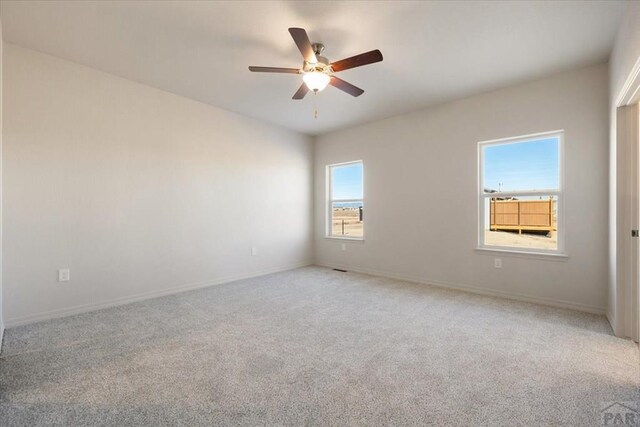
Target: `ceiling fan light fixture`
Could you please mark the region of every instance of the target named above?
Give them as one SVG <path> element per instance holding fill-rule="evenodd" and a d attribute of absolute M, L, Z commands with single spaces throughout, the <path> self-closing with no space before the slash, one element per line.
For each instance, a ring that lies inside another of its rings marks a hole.
<path fill-rule="evenodd" d="M 305 29 L 292 27 L 289 32 L 303 57 L 303 63 L 301 68 L 293 68 L 249 66 L 249 71 L 254 72 L 271 73 L 302 74 L 303 82 L 293 96 L 293 100 L 302 100 L 310 90 L 315 94 L 330 85 L 354 97 L 362 95 L 365 91 L 337 77 L 333 74 L 346 70 L 382 61 L 382 53 L 377 49 L 337 61 L 331 62 L 322 55 L 325 46 L 321 43 L 311 43 Z"/>
<path fill-rule="evenodd" d="M 307 87 L 311 90 L 315 92 L 319 92 L 326 88 L 330 81 L 330 76 L 324 72 L 318 71 L 314 71 L 303 74 L 303 80 Z"/>

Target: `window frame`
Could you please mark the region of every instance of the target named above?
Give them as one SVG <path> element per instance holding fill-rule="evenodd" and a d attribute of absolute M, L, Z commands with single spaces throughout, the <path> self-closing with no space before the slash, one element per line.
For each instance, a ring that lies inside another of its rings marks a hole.
<path fill-rule="evenodd" d="M 364 178 L 364 164 L 363 160 L 357 160 L 332 164 L 330 164 L 325 166 L 326 188 L 325 213 L 325 238 L 332 239 L 359 241 L 364 241 L 365 231 L 365 225 L 363 220 L 362 222 L 362 237 L 355 236 L 357 237 L 338 235 L 332 235 L 332 207 L 334 202 L 361 202 L 364 210 L 365 191 Z M 342 167 L 351 165 L 360 164 L 362 165 L 362 199 L 332 199 L 332 181 L 331 172 L 333 167 Z"/>
<path fill-rule="evenodd" d="M 566 257 L 565 246 L 565 232 L 564 177 L 564 129 L 545 132 L 483 141 L 478 142 L 478 225 L 477 250 L 519 254 L 544 255 Z M 553 196 L 557 198 L 556 214 L 557 236 L 557 249 L 528 248 L 509 246 L 486 245 L 484 241 L 485 233 L 485 200 L 496 196 L 504 197 L 547 196 Z M 558 139 L 558 189 L 515 191 L 488 193 L 484 192 L 484 148 L 488 146 L 503 145 L 521 143 L 550 138 L 554 137 Z"/>

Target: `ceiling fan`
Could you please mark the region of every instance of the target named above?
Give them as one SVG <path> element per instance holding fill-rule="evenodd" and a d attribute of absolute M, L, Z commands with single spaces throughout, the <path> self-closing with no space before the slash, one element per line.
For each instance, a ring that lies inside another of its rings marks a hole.
<path fill-rule="evenodd" d="M 311 43 L 305 30 L 301 28 L 289 28 L 289 32 L 301 53 L 304 60 L 301 68 L 287 68 L 269 67 L 249 66 L 249 71 L 256 72 L 302 74 L 303 83 L 291 99 L 302 100 L 310 89 L 315 93 L 323 90 L 329 84 L 355 97 L 359 96 L 365 91 L 333 75 L 335 73 L 349 69 L 382 61 L 383 57 L 378 49 L 331 63 L 326 57 L 321 56 L 325 46 L 320 43 Z"/>

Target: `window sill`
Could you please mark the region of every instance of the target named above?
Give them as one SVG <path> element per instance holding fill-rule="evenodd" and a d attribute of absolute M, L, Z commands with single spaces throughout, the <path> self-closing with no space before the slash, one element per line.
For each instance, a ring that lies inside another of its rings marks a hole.
<path fill-rule="evenodd" d="M 341 240 L 359 242 L 364 242 L 364 238 L 356 237 L 352 237 L 332 236 L 324 236 L 325 239 L 334 240 Z"/>
<path fill-rule="evenodd" d="M 569 257 L 565 254 L 561 253 L 535 252 L 513 250 L 511 249 L 497 249 L 481 247 L 477 247 L 475 251 L 480 254 L 487 255 L 494 255 L 511 256 L 519 258 L 525 258 L 546 260 L 555 261 L 567 261 Z"/>

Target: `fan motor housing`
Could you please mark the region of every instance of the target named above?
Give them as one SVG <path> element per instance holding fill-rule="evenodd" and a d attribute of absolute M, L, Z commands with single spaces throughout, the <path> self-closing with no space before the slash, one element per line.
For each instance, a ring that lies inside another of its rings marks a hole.
<path fill-rule="evenodd" d="M 317 61 L 315 64 L 304 61 L 303 64 L 303 70 L 306 72 L 314 71 L 315 70 L 324 72 L 329 70 L 330 64 L 329 60 L 325 57 L 321 55 L 325 48 L 325 46 L 321 43 L 313 43 L 312 45 Z"/>
<path fill-rule="evenodd" d="M 329 60 L 325 57 L 317 55 L 316 57 L 318 61 L 318 65 L 329 66 Z"/>

